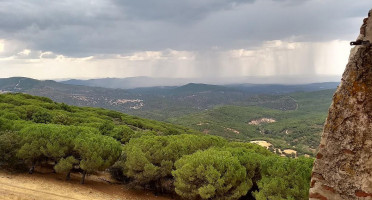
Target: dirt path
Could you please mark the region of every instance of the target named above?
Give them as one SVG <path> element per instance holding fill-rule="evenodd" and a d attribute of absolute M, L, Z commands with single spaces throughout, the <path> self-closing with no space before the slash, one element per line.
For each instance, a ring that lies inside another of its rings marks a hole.
<path fill-rule="evenodd" d="M 110 184 L 99 180 L 97 176 L 89 176 L 85 185 L 79 184 L 79 175 L 73 175 L 71 181 L 64 181 L 62 175 L 52 174 L 40 174 L 36 173 L 32 175 L 26 174 L 11 174 L 1 171 L 0 172 L 0 200 L 37 200 L 41 199 L 46 200 L 65 200 L 69 199 L 78 200 L 82 199 L 95 200 L 168 200 L 171 198 L 163 197 L 156 197 L 151 192 L 131 190 L 126 185 Z"/>

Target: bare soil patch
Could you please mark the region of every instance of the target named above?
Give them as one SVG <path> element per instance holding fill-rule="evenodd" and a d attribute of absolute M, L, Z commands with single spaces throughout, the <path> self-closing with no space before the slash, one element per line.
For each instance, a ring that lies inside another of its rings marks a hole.
<path fill-rule="evenodd" d="M 250 143 L 258 144 L 259 145 L 268 149 L 269 149 L 270 146 L 272 146 L 272 144 L 266 141 L 260 140 L 258 141 L 251 141 Z"/>
<path fill-rule="evenodd" d="M 263 123 L 272 123 L 276 122 L 276 120 L 272 118 L 262 118 L 254 120 L 253 120 L 248 123 L 250 125 L 259 125 Z"/>
<path fill-rule="evenodd" d="M 284 153 L 288 155 L 292 155 L 293 154 L 297 155 L 297 151 L 290 149 L 286 149 L 282 151 L 284 152 Z"/>
<path fill-rule="evenodd" d="M 10 174 L 0 170 L 0 199 L 13 200 L 37 200 L 41 199 L 46 200 L 65 200 L 69 199 L 78 200 L 82 199 L 97 200 L 168 200 L 172 198 L 156 196 L 148 191 L 141 191 L 130 189 L 127 185 L 111 184 L 105 181 L 107 176 L 106 175 L 98 176 L 94 175 L 87 177 L 86 184 L 82 185 L 79 183 L 80 175 L 78 174 L 72 174 L 72 180 L 66 182 L 63 175 L 50 173 L 46 174 L 37 173 L 31 174 Z"/>

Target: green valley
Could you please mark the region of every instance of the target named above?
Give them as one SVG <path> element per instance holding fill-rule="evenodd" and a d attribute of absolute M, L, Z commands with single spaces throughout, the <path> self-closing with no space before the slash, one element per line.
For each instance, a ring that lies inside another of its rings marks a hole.
<path fill-rule="evenodd" d="M 171 118 L 166 121 L 178 124 L 198 130 L 207 134 L 217 135 L 239 141 L 264 140 L 273 144 L 276 148 L 285 149 L 294 149 L 301 155 L 306 154 L 313 155 L 316 149 L 319 144 L 321 133 L 334 90 L 322 90 L 324 91 L 292 93 L 284 97 L 278 96 L 277 100 L 271 102 L 270 106 L 252 102 L 251 106 L 232 105 L 224 106 L 219 106 L 212 109 L 180 117 Z M 276 104 L 284 98 L 289 99 L 295 104 L 294 109 L 290 110 L 282 110 Z"/>

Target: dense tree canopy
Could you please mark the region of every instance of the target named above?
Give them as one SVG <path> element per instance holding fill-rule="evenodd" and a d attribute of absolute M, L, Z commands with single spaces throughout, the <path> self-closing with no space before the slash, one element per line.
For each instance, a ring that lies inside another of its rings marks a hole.
<path fill-rule="evenodd" d="M 58 125 L 31 125 L 21 130 L 20 134 L 22 138 L 21 143 L 22 145 L 18 152 L 18 157 L 24 160 L 31 162 L 35 162 L 39 160 L 44 158 L 48 158 L 52 159 L 56 161 L 60 159 L 66 155 L 72 154 L 73 149 L 74 145 L 73 140 L 77 136 L 77 132 L 74 128 L 66 127 Z"/>
<path fill-rule="evenodd" d="M 213 136 L 182 135 L 181 135 L 176 135 L 172 136 L 145 136 L 133 139 L 126 145 L 123 152 L 125 161 L 121 164 L 125 171 L 125 175 L 133 179 L 138 185 L 154 184 L 158 187 L 162 187 L 169 178 L 172 178 L 171 172 L 174 167 L 174 162 L 181 158 L 183 156 L 193 153 L 198 150 L 207 149 L 212 146 L 223 146 L 227 141 L 221 138 Z M 170 188 L 162 188 L 166 190 Z"/>
<path fill-rule="evenodd" d="M 176 162 L 176 169 L 173 173 L 175 180 L 175 190 L 178 195 L 187 199 L 237 199 L 240 197 L 245 195 L 251 187 L 252 183 L 246 173 L 246 169 L 242 166 L 237 157 L 233 156 L 231 152 L 227 151 L 212 149 L 203 151 L 199 151 L 191 155 L 185 156 Z"/>
<path fill-rule="evenodd" d="M 158 191 L 176 194 L 186 199 L 246 199 L 253 196 L 257 199 L 307 199 L 312 159 L 306 158 L 291 159 L 279 157 L 268 150 L 255 144 L 228 141 L 220 137 L 208 135 L 178 126 L 139 118 L 112 111 L 95 108 L 82 108 L 54 102 L 44 97 L 38 97 L 22 94 L 1 94 L 0 99 L 0 168 L 16 168 L 16 166 L 29 166 L 31 174 L 36 166 L 45 163 L 52 163 L 55 172 L 65 174 L 68 180 L 72 171 L 81 171 L 83 183 L 86 174 L 104 170 L 109 168 L 115 178 L 129 182 L 133 185 L 152 189 Z"/>
<path fill-rule="evenodd" d="M 288 199 L 292 200 L 303 199 L 308 199 L 308 193 L 310 176 L 313 163 L 313 159 L 303 158 L 296 159 L 292 159 L 280 157 L 271 157 L 266 159 L 262 163 L 262 170 L 261 168 L 262 179 L 258 181 L 259 192 L 255 192 L 255 196 L 257 200 L 283 200 Z"/>
<path fill-rule="evenodd" d="M 80 163 L 79 165 L 82 170 L 84 170 L 84 174 L 106 169 L 115 163 L 115 161 L 119 158 L 121 151 L 121 147 L 119 142 L 110 137 L 104 136 L 97 134 L 88 133 L 84 133 L 78 135 L 74 142 L 75 145 L 73 149 L 77 152 Z M 83 179 L 84 182 L 84 176 Z"/>
<path fill-rule="evenodd" d="M 0 167 L 1 165 L 5 165 L 8 167 L 14 167 L 18 162 L 16 155 L 21 145 L 20 142 L 20 138 L 21 138 L 18 133 L 14 132 L 5 131 L 3 132 L 0 131 Z"/>

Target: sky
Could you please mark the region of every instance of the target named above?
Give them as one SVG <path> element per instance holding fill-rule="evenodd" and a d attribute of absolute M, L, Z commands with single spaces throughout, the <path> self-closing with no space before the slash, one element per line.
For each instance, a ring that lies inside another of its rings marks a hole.
<path fill-rule="evenodd" d="M 340 77 L 347 63 L 350 47 L 349 42 L 356 39 L 359 33 L 359 29 L 371 6 L 370 0 L 177 0 L 61 0 L 57 1 L 41 0 L 0 0 L 0 77 L 22 76 L 40 79 L 54 79 L 119 77 L 117 78 L 140 76 L 177 78 L 196 78 L 271 77 L 279 76 Z"/>

